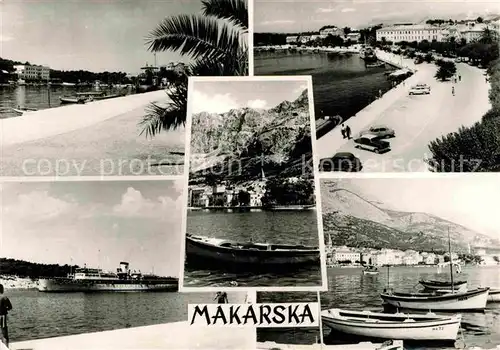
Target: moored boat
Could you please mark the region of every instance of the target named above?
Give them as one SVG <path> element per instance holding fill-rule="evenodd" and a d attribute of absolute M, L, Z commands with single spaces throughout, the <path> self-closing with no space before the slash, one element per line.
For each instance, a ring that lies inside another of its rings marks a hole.
<path fill-rule="evenodd" d="M 322 310 L 321 315 L 323 324 L 336 331 L 359 336 L 380 339 L 423 340 L 433 340 L 452 341 L 456 340 L 461 320 L 461 315 L 441 316 L 432 313 L 424 314 L 407 314 L 399 313 L 395 314 L 377 313 L 369 311 L 353 311 L 338 309 L 330 309 L 328 310 Z"/>
<path fill-rule="evenodd" d="M 393 340 L 382 343 L 362 342 L 355 344 L 328 345 L 316 343 L 318 344 L 282 344 L 274 342 L 269 341 L 263 342 L 257 342 L 257 350 L 345 350 L 343 349 L 350 350 L 404 350 L 403 341 L 399 340 Z"/>
<path fill-rule="evenodd" d="M 467 291 L 460 291 L 452 293 L 404 293 L 388 291 L 381 292 L 381 297 L 385 303 L 397 308 L 401 308 L 417 310 L 440 310 L 444 311 L 471 310 L 484 310 L 488 299 L 489 288 L 485 287 Z"/>
<path fill-rule="evenodd" d="M 496 288 L 494 289 L 490 289 L 488 299 L 489 302 L 500 302 L 500 288 Z"/>
<path fill-rule="evenodd" d="M 372 265 L 368 266 L 364 269 L 363 269 L 362 273 L 366 275 L 375 275 L 379 274 L 379 270 L 374 266 L 370 266 Z"/>
<path fill-rule="evenodd" d="M 365 66 L 368 68 L 376 68 L 385 66 L 385 63 L 383 62 L 377 62 L 379 63 L 366 64 Z"/>
<path fill-rule="evenodd" d="M 186 238 L 186 259 L 188 264 L 195 265 L 200 265 L 205 267 L 212 266 L 219 268 L 226 269 L 236 266 L 241 267 L 247 267 L 251 269 L 272 268 L 278 268 L 280 267 L 288 269 L 298 266 L 317 264 L 320 262 L 320 255 L 319 248 L 301 245 L 291 245 L 266 243 L 238 242 L 229 240 L 196 236 L 187 233 Z"/>
<path fill-rule="evenodd" d="M 452 287 L 452 282 L 445 281 L 431 280 L 420 280 L 419 283 L 426 289 L 430 290 L 434 290 L 451 289 Z M 453 288 L 457 290 L 466 290 L 467 288 L 467 281 L 453 281 Z"/>
<path fill-rule="evenodd" d="M 37 109 L 31 108 L 26 108 L 18 107 L 16 108 L 12 108 L 12 111 L 19 115 L 24 115 L 24 113 L 29 112 L 37 111 Z"/>
<path fill-rule="evenodd" d="M 84 97 L 64 97 L 62 96 L 58 99 L 60 99 L 61 104 L 74 104 L 83 103 L 87 102 L 87 99 Z"/>

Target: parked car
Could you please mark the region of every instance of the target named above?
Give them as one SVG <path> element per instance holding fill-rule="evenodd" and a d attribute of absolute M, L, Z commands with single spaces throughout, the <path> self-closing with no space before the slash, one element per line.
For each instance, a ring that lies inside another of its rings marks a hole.
<path fill-rule="evenodd" d="M 324 158 L 320 160 L 320 171 L 326 172 L 327 171 L 336 171 L 353 172 L 357 172 L 362 170 L 362 164 L 359 158 L 351 153 L 347 152 L 336 153 L 332 158 Z"/>
<path fill-rule="evenodd" d="M 355 148 L 371 151 L 377 153 L 384 153 L 390 151 L 390 143 L 386 141 L 381 140 L 378 136 L 374 135 L 365 135 L 354 140 L 355 144 L 356 144 Z"/>
<path fill-rule="evenodd" d="M 430 94 L 431 90 L 431 89 L 428 85 L 424 84 L 419 84 L 412 86 L 409 91 L 409 95 L 425 95 Z"/>
<path fill-rule="evenodd" d="M 386 126 L 382 125 L 376 125 L 378 126 L 373 126 L 366 130 L 361 132 L 359 136 L 361 137 L 367 134 L 376 136 L 379 138 L 392 138 L 396 136 L 394 130 Z"/>

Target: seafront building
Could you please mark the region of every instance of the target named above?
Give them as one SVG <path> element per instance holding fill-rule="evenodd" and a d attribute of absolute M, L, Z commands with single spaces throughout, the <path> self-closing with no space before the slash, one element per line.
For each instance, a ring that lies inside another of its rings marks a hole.
<path fill-rule="evenodd" d="M 449 40 L 453 38 L 457 41 L 464 39 L 467 43 L 473 42 L 480 39 L 486 29 L 490 30 L 498 35 L 499 25 L 499 21 L 493 21 L 486 23 L 480 23 L 475 20 L 465 20 L 451 23 L 447 22 L 441 25 L 425 24 L 405 24 L 382 27 L 376 31 L 376 40 L 396 43 L 404 41 L 408 42 L 435 41 L 441 42 Z"/>
<path fill-rule="evenodd" d="M 254 207 L 258 207 L 262 206 L 262 199 L 266 191 L 265 180 L 259 180 L 250 185 L 242 186 L 230 186 L 226 184 L 210 186 L 190 187 L 188 190 L 188 206 L 196 208 L 215 207 L 249 206 Z M 240 202 L 240 196 L 243 196 L 244 202 Z"/>
<path fill-rule="evenodd" d="M 24 64 L 24 65 L 14 65 L 15 72 L 18 76 L 19 79 L 27 80 L 46 81 L 50 80 L 50 67 L 46 66 Z"/>

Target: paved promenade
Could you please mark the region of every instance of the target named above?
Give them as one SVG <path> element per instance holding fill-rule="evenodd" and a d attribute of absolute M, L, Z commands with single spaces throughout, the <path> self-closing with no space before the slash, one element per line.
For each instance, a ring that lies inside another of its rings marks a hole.
<path fill-rule="evenodd" d="M 106 175 L 155 175 L 182 173 L 183 168 L 185 135 L 184 130 L 161 133 L 153 139 L 147 139 L 145 135 L 139 135 L 141 130 L 138 124 L 145 114 L 145 110 L 151 102 L 167 102 L 168 98 L 163 90 L 149 93 L 133 95 L 108 100 L 98 101 L 82 105 L 72 105 L 26 113 L 22 116 L 0 120 L 0 133 L 4 146 L 0 173 L 4 176 L 66 176 L 89 175 L 97 176 Z"/>
<path fill-rule="evenodd" d="M 458 73 L 462 77 L 461 81 L 455 84 L 451 82 L 439 82 L 433 77 L 438 68 L 433 64 L 422 63 L 416 67 L 410 59 L 401 59 L 396 56 L 392 55 L 395 62 L 401 62 L 411 69 L 418 68 L 417 72 L 403 83 L 388 92 L 361 111 L 357 115 L 346 122 L 352 130 L 352 134 L 355 138 L 361 131 L 376 125 L 383 125 L 394 129 L 396 133 L 396 138 L 390 140 L 392 150 L 385 154 L 377 154 L 370 152 L 356 149 L 353 140 L 342 139 L 340 128 L 336 128 L 317 141 L 320 159 L 333 156 L 337 152 L 351 152 L 361 159 L 364 167 L 362 172 L 424 172 L 429 170 L 423 159 L 431 156 L 428 147 L 429 142 L 443 135 L 458 130 L 461 125 L 469 126 L 478 121 L 490 108 L 488 97 L 489 85 L 486 81 L 482 70 L 463 63 L 456 64 Z M 431 87 L 431 95 L 408 96 L 408 88 L 417 83 L 425 83 Z M 452 85 L 455 85 L 455 96 L 452 95 Z"/>
<path fill-rule="evenodd" d="M 129 328 L 110 331 L 83 334 L 36 340 L 19 342 L 11 344 L 10 350 L 123 350 L 145 350 L 162 349 L 189 350 L 198 349 L 207 350 L 230 349 L 255 349 L 255 330 L 251 328 L 231 328 L 190 326 L 187 321 L 170 323 L 150 326 Z"/>

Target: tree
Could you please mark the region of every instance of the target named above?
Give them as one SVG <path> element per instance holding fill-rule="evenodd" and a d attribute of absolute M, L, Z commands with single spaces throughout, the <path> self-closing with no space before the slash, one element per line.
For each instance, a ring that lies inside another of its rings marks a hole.
<path fill-rule="evenodd" d="M 180 78 L 166 91 L 170 101 L 165 107 L 154 103 L 150 105 L 145 116 L 140 123 L 146 136 L 153 136 L 164 130 L 175 129 L 185 124 L 187 109 L 187 76 L 241 76 L 248 75 L 248 52 L 246 38 L 248 27 L 248 17 L 247 2 L 243 0 L 202 0 L 203 15 L 175 15 L 164 19 L 149 35 L 146 41 L 151 52 L 174 51 L 193 60 L 185 75 Z"/>
<path fill-rule="evenodd" d="M 250 193 L 244 190 L 240 190 L 238 194 L 238 202 L 240 206 L 249 206 L 250 204 Z"/>
<path fill-rule="evenodd" d="M 478 17 L 476 20 L 477 23 L 483 23 L 483 18 L 482 17 Z"/>
<path fill-rule="evenodd" d="M 348 35 L 352 31 L 350 27 L 344 27 L 343 29 L 344 35 Z"/>
<path fill-rule="evenodd" d="M 444 81 L 454 76 L 457 70 L 454 62 L 440 60 L 440 61 L 436 62 L 439 68 L 435 75 L 435 78 L 440 79 L 438 80 Z"/>

